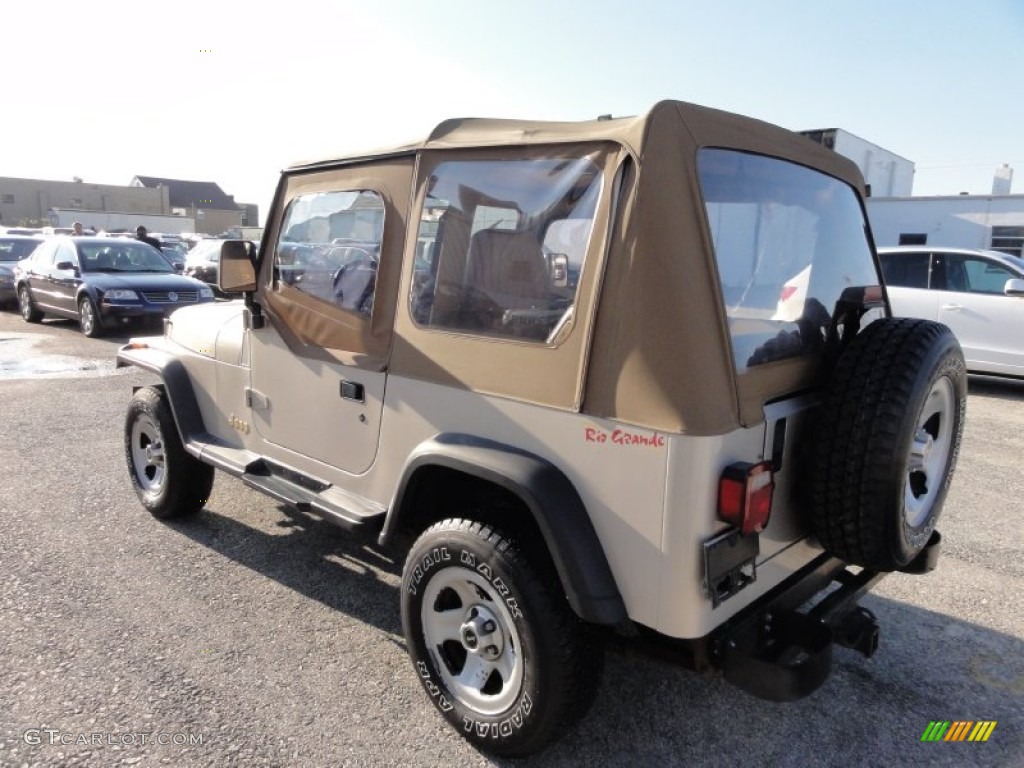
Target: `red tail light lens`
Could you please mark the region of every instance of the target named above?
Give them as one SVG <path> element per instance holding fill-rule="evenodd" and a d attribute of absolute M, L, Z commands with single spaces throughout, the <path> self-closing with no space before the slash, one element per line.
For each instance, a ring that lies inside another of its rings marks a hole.
<path fill-rule="evenodd" d="M 774 485 L 770 461 L 756 464 L 738 462 L 725 468 L 720 479 L 719 488 L 718 513 L 719 518 L 739 528 L 744 535 L 763 531 L 770 518 Z"/>

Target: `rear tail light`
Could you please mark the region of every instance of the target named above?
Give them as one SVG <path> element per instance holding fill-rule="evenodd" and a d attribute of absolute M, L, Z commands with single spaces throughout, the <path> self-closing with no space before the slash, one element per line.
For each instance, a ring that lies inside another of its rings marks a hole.
<path fill-rule="evenodd" d="M 737 527 L 744 535 L 763 531 L 770 518 L 774 485 L 771 462 L 763 462 L 756 464 L 739 462 L 726 467 L 722 474 L 719 484 L 718 515 L 720 519 Z"/>

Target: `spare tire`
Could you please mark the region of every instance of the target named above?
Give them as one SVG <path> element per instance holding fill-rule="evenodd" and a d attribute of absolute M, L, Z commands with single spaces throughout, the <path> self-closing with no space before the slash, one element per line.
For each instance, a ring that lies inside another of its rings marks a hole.
<path fill-rule="evenodd" d="M 935 322 L 907 317 L 876 320 L 853 339 L 838 360 L 823 404 L 811 488 L 811 528 L 824 548 L 844 561 L 878 571 L 898 570 L 908 565 L 921 551 L 933 533 L 952 477 L 961 440 L 966 400 L 966 371 L 962 351 L 950 328 Z"/>

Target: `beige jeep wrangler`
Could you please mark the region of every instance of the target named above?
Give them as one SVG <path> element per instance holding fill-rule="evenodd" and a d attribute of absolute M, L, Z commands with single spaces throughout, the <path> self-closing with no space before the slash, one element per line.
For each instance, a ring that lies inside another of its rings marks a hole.
<path fill-rule="evenodd" d="M 293 166 L 282 177 L 260 249 L 239 241 L 224 244 L 219 287 L 245 300 L 178 310 L 159 337 L 134 339 L 118 352 L 118 363 L 148 369 L 159 382 L 134 393 L 125 422 L 128 473 L 144 506 L 159 519 L 194 514 L 204 506 L 217 468 L 276 499 L 388 544 L 406 546 L 401 612 L 408 650 L 423 687 L 442 715 L 471 742 L 498 755 L 524 755 L 541 749 L 582 716 L 598 684 L 605 635 L 661 645 L 700 672 L 715 672 L 758 696 L 787 701 L 813 692 L 827 678 L 834 644 L 874 653 L 879 626 L 857 602 L 887 571 L 928 572 L 938 557 L 937 521 L 961 444 L 966 385 L 963 355 L 948 328 L 933 322 L 891 318 L 862 201 L 863 178 L 848 160 L 780 127 L 689 104 L 663 101 L 643 116 L 564 124 L 468 119 L 442 122 L 425 141 L 393 150 Z"/>

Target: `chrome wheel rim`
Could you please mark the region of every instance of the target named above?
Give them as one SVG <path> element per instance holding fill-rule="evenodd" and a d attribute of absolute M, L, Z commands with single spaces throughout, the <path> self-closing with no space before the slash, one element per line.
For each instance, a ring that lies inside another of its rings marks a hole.
<path fill-rule="evenodd" d="M 421 610 L 421 619 L 426 647 L 446 687 L 464 705 L 483 715 L 497 715 L 509 709 L 517 699 L 522 688 L 524 674 L 520 637 L 505 602 L 495 589 L 481 574 L 458 567 L 448 567 L 440 570 L 432 577 L 424 592 Z"/>
<path fill-rule="evenodd" d="M 91 303 L 87 300 L 83 300 L 80 306 L 80 322 L 83 333 L 87 335 L 92 333 L 95 321 L 95 318 Z"/>
<path fill-rule="evenodd" d="M 151 418 L 146 415 L 138 415 L 132 425 L 131 438 L 131 456 L 134 473 L 139 486 L 148 494 L 158 494 L 166 478 L 166 463 L 161 433 Z"/>
<path fill-rule="evenodd" d="M 24 286 L 20 288 L 18 295 L 21 314 L 24 320 L 28 320 L 32 313 L 31 300 L 27 290 Z"/>
<path fill-rule="evenodd" d="M 934 383 L 926 398 L 917 420 L 911 446 L 904 486 L 904 523 L 913 529 L 922 526 L 928 518 L 944 482 L 944 474 L 952 448 L 956 398 L 952 381 L 944 375 Z"/>

